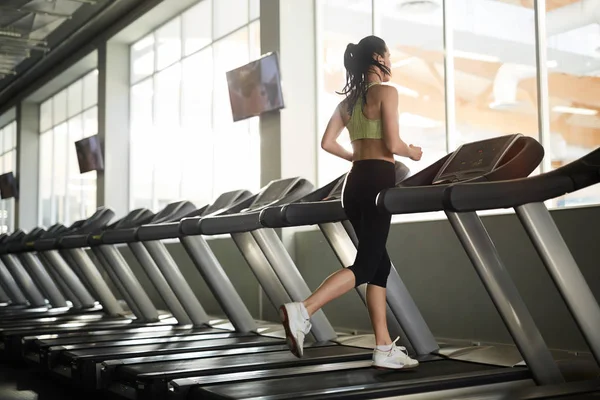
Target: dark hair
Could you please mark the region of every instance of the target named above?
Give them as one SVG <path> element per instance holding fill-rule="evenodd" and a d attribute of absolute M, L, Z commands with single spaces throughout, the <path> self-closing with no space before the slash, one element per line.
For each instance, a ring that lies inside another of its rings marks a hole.
<path fill-rule="evenodd" d="M 372 66 L 377 67 L 384 74 L 390 75 L 392 71 L 383 64 L 375 59 L 374 54 L 378 54 L 384 57 L 386 50 L 386 44 L 384 40 L 376 36 L 372 35 L 364 38 L 357 44 L 349 43 L 344 54 L 344 64 L 346 71 L 346 83 L 342 91 L 336 93 L 346 95 L 346 100 L 349 114 L 351 114 L 354 106 L 359 97 L 363 96 L 363 102 L 366 103 L 366 93 L 367 85 L 365 80 L 367 74 Z"/>

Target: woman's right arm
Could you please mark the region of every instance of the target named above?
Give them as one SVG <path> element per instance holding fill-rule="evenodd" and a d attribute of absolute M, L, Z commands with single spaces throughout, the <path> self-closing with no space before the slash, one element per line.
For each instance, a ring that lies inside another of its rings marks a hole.
<path fill-rule="evenodd" d="M 410 146 L 400 139 L 399 132 L 398 96 L 397 90 L 394 86 L 382 85 L 381 113 L 382 117 L 383 139 L 388 149 L 394 154 L 403 157 L 407 157 L 417 161 L 421 158 L 422 153 L 421 148 L 411 145 Z"/>

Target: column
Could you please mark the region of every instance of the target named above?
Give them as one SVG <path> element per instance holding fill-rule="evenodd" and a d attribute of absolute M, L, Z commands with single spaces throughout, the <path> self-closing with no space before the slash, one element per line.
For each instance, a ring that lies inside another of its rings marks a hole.
<path fill-rule="evenodd" d="M 98 133 L 101 141 L 104 158 L 104 171 L 99 171 L 97 177 L 97 205 L 110 207 L 115 211 L 117 219 L 123 216 L 128 212 L 129 206 L 129 66 L 129 48 L 127 44 L 108 42 L 101 45 L 98 50 Z"/>
<path fill-rule="evenodd" d="M 40 114 L 38 103 L 22 102 L 17 107 L 16 117 L 17 121 L 17 177 L 19 184 L 19 198 L 15 203 L 15 227 L 23 229 L 27 231 L 38 225 L 39 177 L 39 144 L 40 140 L 39 131 Z"/>

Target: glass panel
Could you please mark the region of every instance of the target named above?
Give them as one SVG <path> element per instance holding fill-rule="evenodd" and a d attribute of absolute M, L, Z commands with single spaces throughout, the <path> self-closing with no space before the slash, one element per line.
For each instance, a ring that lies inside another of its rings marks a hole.
<path fill-rule="evenodd" d="M 233 123 L 232 113 L 226 77 L 226 72 L 243 65 L 249 62 L 248 28 L 244 28 L 214 44 L 215 73 L 214 78 L 214 125 L 217 135 L 222 131 L 227 130 Z"/>
<path fill-rule="evenodd" d="M 182 19 L 183 41 L 184 39 L 184 51 L 185 55 L 189 55 L 209 45 L 212 40 L 212 0 L 202 0 L 201 2 L 191 8 L 183 14 Z"/>
<path fill-rule="evenodd" d="M 154 71 L 155 62 L 154 51 L 154 34 L 150 34 L 131 46 L 130 54 L 131 58 L 131 81 L 134 83 L 151 75 Z"/>
<path fill-rule="evenodd" d="M 212 48 L 207 48 L 183 60 L 182 65 L 182 124 L 185 130 L 196 135 L 202 135 L 211 136 L 210 131 L 212 127 L 212 107 L 213 65 Z"/>
<path fill-rule="evenodd" d="M 250 14 L 249 18 L 251 21 L 260 17 L 260 0 L 250 0 Z"/>
<path fill-rule="evenodd" d="M 40 109 L 40 132 L 44 132 L 49 129 L 53 126 L 52 109 L 52 99 L 49 99 L 41 104 Z"/>
<path fill-rule="evenodd" d="M 16 124 L 17 123 L 13 122 L 9 124 L 4 128 L 3 143 L 4 141 L 3 152 L 4 152 L 8 151 L 16 147 L 16 141 L 15 143 L 16 133 Z"/>
<path fill-rule="evenodd" d="M 214 14 L 214 33 L 213 37 L 216 39 L 223 37 L 227 34 L 248 23 L 249 12 L 248 1 L 232 0 L 218 0 L 213 4 Z M 235 13 L 231 11 L 235 9 Z"/>
<path fill-rule="evenodd" d="M 154 165 L 153 167 L 155 143 L 155 136 L 153 126 L 153 100 L 154 96 L 153 79 L 151 78 L 137 84 L 131 88 L 131 138 L 130 161 L 130 194 L 133 208 L 145 207 L 152 209 L 153 176 Z"/>
<path fill-rule="evenodd" d="M 320 75 L 318 79 L 319 84 L 318 93 L 318 119 L 319 125 L 317 143 L 320 143 L 323 134 L 328 121 L 337 105 L 344 98 L 334 93 L 343 89 L 345 82 L 345 72 L 343 58 L 348 43 L 357 43 L 364 37 L 373 34 L 372 19 L 372 0 L 357 0 L 351 3 L 343 0 L 323 0 L 318 3 L 322 24 L 319 28 L 320 46 L 318 59 Z M 318 146 L 318 184 L 323 185 L 349 170 L 350 163 L 324 151 Z M 344 132 L 338 140 L 343 146 L 351 150 L 348 134 Z"/>
<path fill-rule="evenodd" d="M 243 188 L 254 190 L 258 188 L 260 162 L 259 153 L 256 149 L 257 142 L 253 139 L 250 127 L 258 122 L 250 120 L 233 123 L 225 72 L 249 62 L 248 28 L 244 28 L 222 40 L 215 43 L 214 47 L 215 55 L 214 123 L 214 185 L 213 196 L 217 196 L 225 191 Z M 244 169 L 238 166 L 244 164 Z"/>
<path fill-rule="evenodd" d="M 135 85 L 131 89 L 130 111 L 131 129 L 131 133 L 132 137 L 136 137 L 139 135 L 144 135 L 150 133 L 153 123 L 153 100 L 154 96 L 153 79 L 151 78 Z"/>
<path fill-rule="evenodd" d="M 160 70 L 165 68 L 177 61 L 181 59 L 181 22 L 180 18 L 176 18 L 156 31 L 157 61 L 157 69 Z"/>
<path fill-rule="evenodd" d="M 167 132 L 172 132 L 178 128 L 180 123 L 180 94 L 181 72 L 181 63 L 177 64 L 155 75 L 156 89 L 154 116 L 155 125 L 157 129 Z"/>
<path fill-rule="evenodd" d="M 67 119 L 67 91 L 63 90 L 53 97 L 52 101 L 53 103 L 53 124 L 56 125 L 63 122 Z"/>
<path fill-rule="evenodd" d="M 53 131 L 51 130 L 40 135 L 40 173 L 39 177 L 40 203 L 40 221 L 41 225 L 48 227 L 55 221 L 55 218 L 52 211 L 52 187 L 53 165 Z"/>
<path fill-rule="evenodd" d="M 179 153 L 181 148 L 188 145 L 183 141 L 183 136 L 180 129 L 180 100 L 181 78 L 181 63 L 177 64 L 156 75 L 155 120 L 156 143 L 158 147 L 154 150 L 161 156 L 155 158 L 154 162 L 155 168 L 154 195 L 159 209 L 172 201 L 180 198 L 181 168 L 181 157 Z"/>
<path fill-rule="evenodd" d="M 69 223 L 72 221 L 66 219 L 66 199 L 67 177 L 67 165 L 65 161 L 67 158 L 67 150 L 69 145 L 68 140 L 68 130 L 67 123 L 63 123 L 54 128 L 54 152 L 53 179 L 53 195 L 55 203 L 56 215 L 57 221 L 65 221 L 65 223 Z"/>
<path fill-rule="evenodd" d="M 4 161 L 5 157 L 4 155 L 0 155 L 0 174 L 2 174 L 9 171 L 6 171 L 5 169 L 5 165 Z"/>
<path fill-rule="evenodd" d="M 260 37 L 260 21 L 256 21 L 249 25 L 250 35 L 250 60 L 254 60 L 260 57 L 262 53 L 261 54 Z"/>
<path fill-rule="evenodd" d="M 8 126 L 1 129 L 0 130 L 0 153 L 1 155 L 4 151 L 4 140 L 5 132 L 8 133 Z"/>
<path fill-rule="evenodd" d="M 97 107 L 93 107 L 83 113 L 83 137 L 88 137 L 97 134 L 98 130 L 98 120 L 97 111 L 98 113 Z"/>
<path fill-rule="evenodd" d="M 560 19 L 567 18 L 566 14 L 555 13 L 556 8 L 561 4 L 548 1 L 546 5 L 547 9 L 547 33 L 548 81 L 550 117 L 550 148 L 546 148 L 546 156 L 550 156 L 552 169 L 563 166 L 587 154 L 600 146 L 600 103 L 598 95 L 600 91 L 600 61 L 598 45 L 600 41 L 600 30 L 597 24 L 566 24 Z M 561 207 L 590 205 L 600 203 L 600 185 L 594 185 L 553 200 L 550 205 Z M 584 5 L 578 4 L 576 13 L 587 13 Z M 592 8 L 599 10 L 597 2 L 586 2 Z M 535 82 L 526 81 L 527 87 L 535 87 Z"/>
<path fill-rule="evenodd" d="M 97 171 L 91 171 L 82 175 L 81 174 L 82 193 L 82 197 L 81 201 L 83 205 L 83 215 L 80 216 L 80 218 L 88 217 L 96 211 L 97 203 L 96 199 L 97 199 Z"/>
<path fill-rule="evenodd" d="M 68 117 L 71 117 L 81 112 L 83 107 L 83 84 L 82 80 L 79 80 L 74 83 L 68 88 Z"/>
<path fill-rule="evenodd" d="M 75 142 L 83 138 L 83 117 L 80 115 L 69 120 L 68 125 L 68 157 L 67 161 L 68 169 L 68 181 L 66 195 L 68 199 L 68 208 L 67 213 L 69 221 L 74 221 L 82 217 L 81 212 L 82 184 L 82 175 L 80 174 L 77 156 L 75 149 Z"/>
<path fill-rule="evenodd" d="M 182 105 L 183 127 L 183 141 L 187 144 L 181 147 L 180 152 L 182 163 L 182 198 L 188 199 L 198 206 L 205 204 L 213 199 L 213 151 L 212 108 L 213 65 L 212 48 L 207 48 L 183 61 L 183 74 L 182 87 L 183 101 Z"/>
<path fill-rule="evenodd" d="M 455 91 L 456 125 L 456 145 L 506 134 L 522 133 L 538 140 L 538 115 L 537 108 L 535 31 L 533 2 L 506 2 L 494 0 L 473 1 L 461 0 L 453 3 L 455 17 L 454 36 Z M 439 52 L 443 51 L 440 43 Z"/>
<path fill-rule="evenodd" d="M 8 151 L 10 152 L 6 152 L 3 156 L 3 173 L 11 172 L 15 173 L 16 171 L 13 170 L 13 166 L 15 161 L 13 158 L 14 153 L 12 152 L 14 151 Z"/>
<path fill-rule="evenodd" d="M 428 166 L 447 154 L 446 141 L 444 70 L 443 17 L 441 6 L 425 13 L 414 13 L 383 0 L 376 0 L 377 16 L 381 29 L 381 36 L 387 39 L 392 69 L 392 75 L 389 83 L 398 89 L 399 135 L 406 143 L 422 147 L 424 155 L 418 163 L 405 157 L 398 157 L 398 160 L 407 165 L 413 174 Z"/>
<path fill-rule="evenodd" d="M 86 109 L 96 104 L 97 104 L 98 90 L 98 71 L 94 70 L 83 78 L 83 105 L 84 109 Z"/>

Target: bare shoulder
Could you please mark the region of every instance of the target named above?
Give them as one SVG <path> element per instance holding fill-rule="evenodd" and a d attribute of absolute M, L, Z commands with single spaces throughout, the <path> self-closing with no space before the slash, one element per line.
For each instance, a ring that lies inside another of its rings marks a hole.
<path fill-rule="evenodd" d="M 345 121 L 350 118 L 349 109 L 349 104 L 348 99 L 343 99 L 338 105 L 336 109 L 336 111 L 342 118 Z"/>
<path fill-rule="evenodd" d="M 379 95 L 382 99 L 391 99 L 398 96 L 398 93 L 397 88 L 391 85 L 381 84 L 382 85 L 377 85 L 377 91 Z"/>

